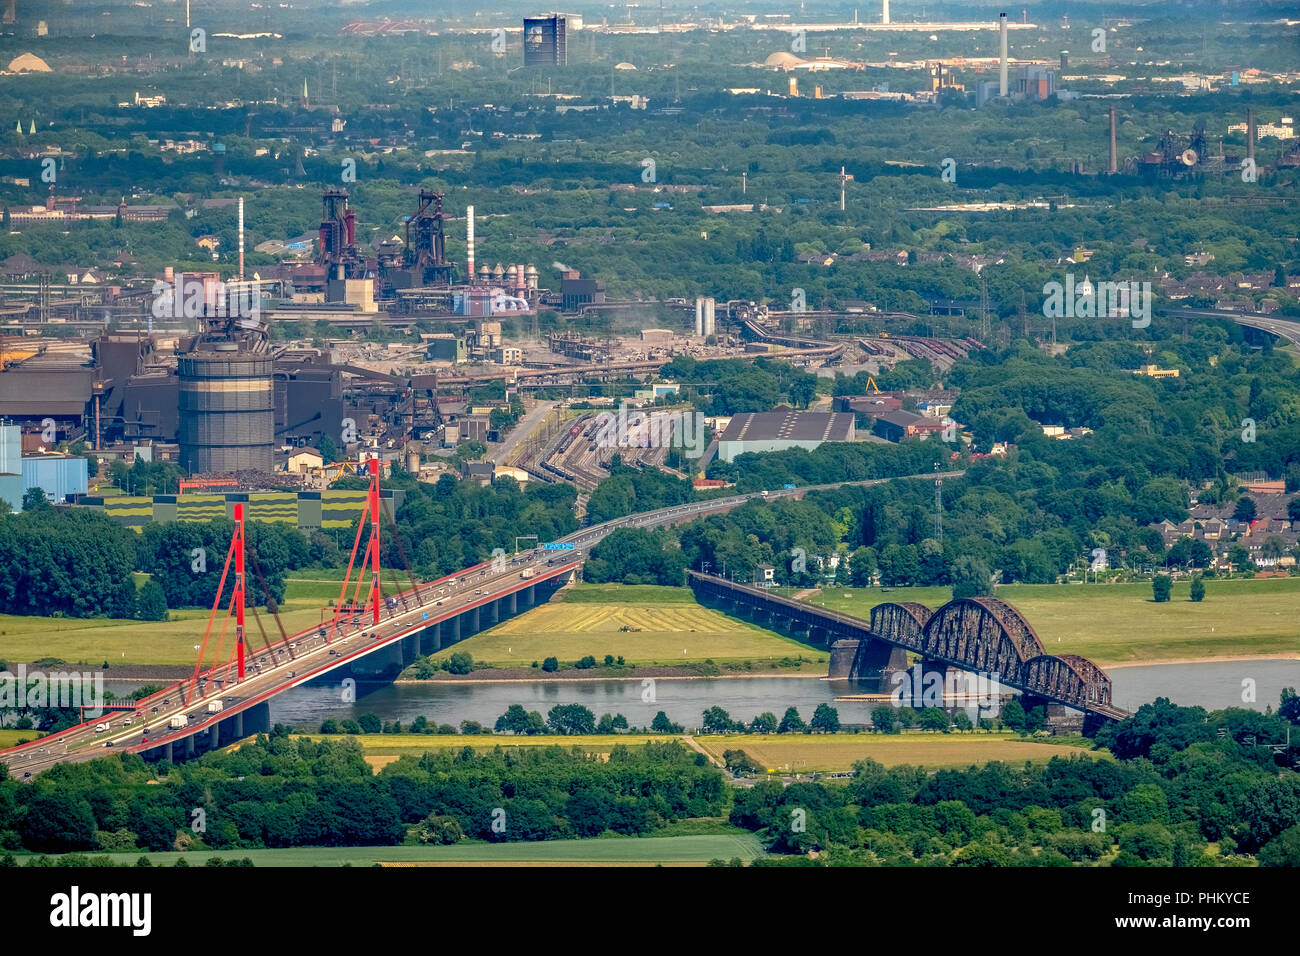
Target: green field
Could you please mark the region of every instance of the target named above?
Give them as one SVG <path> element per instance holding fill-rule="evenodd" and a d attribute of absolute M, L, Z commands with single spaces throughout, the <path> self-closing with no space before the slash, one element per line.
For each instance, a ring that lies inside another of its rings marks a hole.
<path fill-rule="evenodd" d="M 38 736 L 38 732 L 34 730 L 21 730 L 6 728 L 0 730 L 0 749 L 4 749 L 15 746 L 22 739 L 34 739 Z"/>
<path fill-rule="evenodd" d="M 809 660 L 804 669 L 825 671 L 825 652 L 699 605 L 688 589 L 647 586 L 582 585 L 562 593 L 563 599 L 543 605 L 440 652 L 438 658 L 460 651 L 470 652 L 476 661 L 497 665 L 526 667 L 551 655 L 567 664 L 589 654 L 601 660 L 607 653 L 639 666 L 702 664 L 707 658 L 721 664 L 731 661 L 777 661 L 802 655 Z"/>
<path fill-rule="evenodd" d="M 156 865 L 170 865 L 183 855 L 191 866 L 200 866 L 213 856 L 228 860 L 251 859 L 256 866 L 369 866 L 374 864 L 404 866 L 455 865 L 624 865 L 702 865 L 713 859 L 755 859 L 764 852 L 757 838 L 746 832 L 656 837 L 604 837 L 592 839 L 502 843 L 498 844 L 464 843 L 447 846 L 328 847 L 215 851 L 104 854 L 118 864 L 133 863 L 142 855 Z"/>
<path fill-rule="evenodd" d="M 1222 657 L 1298 656 L 1300 649 L 1296 628 L 1297 610 L 1300 606 L 1300 577 L 1257 580 L 1206 580 L 1206 599 L 1199 604 L 1188 601 L 1189 582 L 1177 582 L 1170 603 L 1154 604 L 1150 584 L 1011 585 L 997 588 L 997 597 L 1017 608 L 1037 633 L 1048 653 L 1078 653 L 1101 665 Z M 894 590 L 835 588 L 811 596 L 810 603 L 866 618 L 877 603 L 915 601 L 936 609 L 951 598 L 948 588 L 898 588 Z"/>
<path fill-rule="evenodd" d="M 172 610 L 168 622 L 144 622 L 131 620 L 54 618 L 0 615 L 0 659 L 11 661 L 32 661 L 50 657 L 97 666 L 106 660 L 111 667 L 138 664 L 192 666 L 195 660 L 194 645 L 201 641 L 209 611 L 205 609 Z M 310 570 L 286 579 L 286 599 L 279 613 L 286 631 L 292 634 L 319 624 L 322 608 L 338 599 L 343 570 Z M 261 607 L 259 611 L 268 639 L 278 639 L 279 633 L 273 618 Z M 249 640 L 256 649 L 261 647 L 261 634 L 250 612 L 248 619 Z M 404 580 L 383 581 L 385 594 L 410 587 Z M 226 648 L 232 647 L 233 622 L 227 630 Z M 219 611 L 214 633 L 218 631 L 223 614 Z"/>
<path fill-rule="evenodd" d="M 903 732 L 894 734 L 701 735 L 694 737 L 695 742 L 719 759 L 726 750 L 742 750 L 768 771 L 796 773 L 847 771 L 859 760 L 870 758 L 886 766 L 906 764 L 930 769 L 961 768 L 997 760 L 1019 764 L 1024 761 L 1045 762 L 1056 756 L 1102 756 L 1098 752 L 1082 746 L 1044 743 L 1013 737 L 1008 734 Z"/>

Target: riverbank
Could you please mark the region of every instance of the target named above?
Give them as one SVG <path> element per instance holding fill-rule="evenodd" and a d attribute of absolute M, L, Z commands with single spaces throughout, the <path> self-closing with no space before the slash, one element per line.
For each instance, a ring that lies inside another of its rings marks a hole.
<path fill-rule="evenodd" d="M 797 671 L 743 672 L 710 674 L 686 673 L 670 668 L 636 668 L 632 673 L 602 674 L 595 676 L 574 676 L 556 673 L 539 673 L 530 668 L 503 674 L 493 669 L 494 677 L 475 676 L 488 671 L 476 671 L 466 675 L 441 674 L 430 679 L 400 678 L 392 683 L 399 685 L 427 686 L 437 684 L 499 684 L 523 682 L 540 684 L 624 682 L 639 682 L 647 679 L 664 680 L 770 679 L 774 678 L 820 680 L 828 680 L 824 673 L 801 673 Z"/>
<path fill-rule="evenodd" d="M 1217 663 L 1229 663 L 1281 661 L 1300 661 L 1300 654 L 1291 654 L 1282 653 L 1262 655 L 1173 658 L 1164 658 L 1145 661 L 1129 661 L 1113 663 L 1102 660 L 1093 660 L 1097 665 L 1108 671 L 1130 668 L 1157 666 Z"/>

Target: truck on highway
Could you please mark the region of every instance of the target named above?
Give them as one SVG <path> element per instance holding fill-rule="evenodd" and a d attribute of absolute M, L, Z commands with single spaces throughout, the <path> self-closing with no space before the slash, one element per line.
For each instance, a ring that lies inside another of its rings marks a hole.
<path fill-rule="evenodd" d="M 223 711 L 223 702 L 220 700 L 209 701 L 207 708 L 207 712 L 211 714 L 219 713 Z"/>
<path fill-rule="evenodd" d="M 525 568 L 520 573 L 519 577 L 522 579 L 527 579 L 533 577 L 536 573 L 536 568 Z"/>
<path fill-rule="evenodd" d="M 186 728 L 188 725 L 188 717 L 183 714 L 179 715 L 173 716 L 168 720 L 168 725 L 170 728 L 177 729 Z"/>

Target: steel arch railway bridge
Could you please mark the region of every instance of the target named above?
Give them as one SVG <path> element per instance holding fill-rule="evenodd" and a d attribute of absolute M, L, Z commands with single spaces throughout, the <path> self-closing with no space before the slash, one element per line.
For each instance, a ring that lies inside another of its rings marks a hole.
<path fill-rule="evenodd" d="M 764 589 L 737 584 L 719 577 L 691 571 L 689 581 L 698 599 L 731 614 L 748 617 L 766 626 L 789 632 L 830 651 L 830 677 L 848 678 L 880 693 L 889 689 L 893 675 L 908 669 L 907 652 L 912 652 L 941 671 L 951 668 L 983 675 L 995 675 L 999 683 L 1020 691 L 1027 708 L 1042 704 L 1056 723 L 1070 722 L 1064 708 L 1082 714 L 1086 730 L 1101 720 L 1120 720 L 1130 715 L 1112 704 L 1110 678 L 1100 667 L 1080 655 L 1048 655 L 1034 630 L 1012 606 L 994 598 L 956 599 L 936 610 L 915 602 L 877 604 L 869 621 L 771 594 Z"/>

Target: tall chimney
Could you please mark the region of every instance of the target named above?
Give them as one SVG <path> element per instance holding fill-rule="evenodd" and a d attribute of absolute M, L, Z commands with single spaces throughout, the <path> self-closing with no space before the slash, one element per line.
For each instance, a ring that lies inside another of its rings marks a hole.
<path fill-rule="evenodd" d="M 467 255 L 468 280 L 471 285 L 475 280 L 475 247 L 474 224 L 474 206 L 469 204 L 466 208 L 467 227 Z"/>
<path fill-rule="evenodd" d="M 890 14 L 890 7 L 889 0 L 882 0 L 882 18 L 881 23 L 886 25 L 891 23 Z"/>
<path fill-rule="evenodd" d="M 1247 128 L 1246 132 L 1247 140 L 1247 158 L 1253 162 L 1255 158 L 1255 151 L 1257 134 L 1255 116 L 1253 107 L 1247 109 Z"/>
<path fill-rule="evenodd" d="M 999 95 L 1005 98 L 1008 94 L 1008 25 L 1007 16 L 1004 11 L 999 17 L 1000 49 Z"/>
<path fill-rule="evenodd" d="M 239 270 L 238 274 L 241 282 L 243 281 L 245 273 L 245 259 L 244 255 L 245 247 L 244 210 L 244 198 L 240 196 L 237 203 L 238 219 L 237 229 L 238 235 L 238 266 Z"/>
<path fill-rule="evenodd" d="M 1115 107 L 1109 108 L 1109 153 L 1108 172 L 1113 175 L 1117 173 L 1117 157 L 1116 134 L 1117 125 Z"/>

